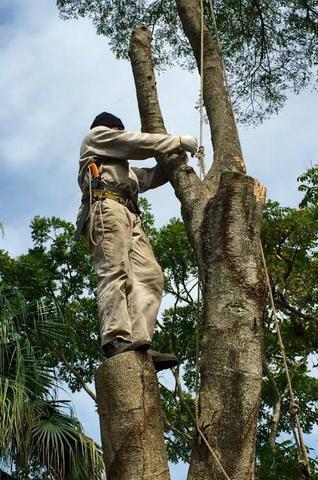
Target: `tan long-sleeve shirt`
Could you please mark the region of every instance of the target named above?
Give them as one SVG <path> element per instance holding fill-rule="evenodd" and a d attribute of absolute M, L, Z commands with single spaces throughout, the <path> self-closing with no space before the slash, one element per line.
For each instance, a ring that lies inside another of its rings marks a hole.
<path fill-rule="evenodd" d="M 79 178 L 83 178 L 82 174 L 90 162 L 94 161 L 98 163 L 102 180 L 106 184 L 112 185 L 119 189 L 125 194 L 137 200 L 138 194 L 161 185 L 168 180 L 158 165 L 151 168 L 143 168 L 129 167 L 128 160 L 142 160 L 153 157 L 157 154 L 165 154 L 177 152 L 181 149 L 180 137 L 172 135 L 160 134 L 136 133 L 123 130 L 117 130 L 102 126 L 99 126 L 92 129 L 84 139 L 81 146 L 80 155 L 80 173 Z M 85 179 L 80 186 L 84 191 L 87 187 Z"/>

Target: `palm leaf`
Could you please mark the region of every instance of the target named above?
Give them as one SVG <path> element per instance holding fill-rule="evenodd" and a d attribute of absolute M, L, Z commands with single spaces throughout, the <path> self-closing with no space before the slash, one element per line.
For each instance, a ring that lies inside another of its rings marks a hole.
<path fill-rule="evenodd" d="M 70 332 L 56 306 L 48 301 L 29 305 L 19 291 L 13 291 L 2 284 L 0 289 L 0 460 L 7 464 L 13 461 L 26 472 L 29 464 L 35 461 L 41 471 L 46 471 L 50 478 L 60 480 L 64 479 L 73 480 L 99 479 L 103 478 L 103 467 L 101 451 L 92 440 L 85 436 L 79 423 L 73 416 L 64 414 L 61 409 L 64 403 L 50 400 L 57 383 L 52 369 L 43 350 L 48 350 L 48 346 L 64 344 L 66 337 Z"/>
<path fill-rule="evenodd" d="M 42 411 L 42 415 L 38 417 L 32 431 L 32 435 L 34 444 L 34 448 L 40 456 L 41 464 L 45 465 L 48 471 L 52 473 L 57 478 L 67 478 L 68 480 L 86 478 L 98 479 L 103 478 L 103 465 L 101 451 L 99 447 L 82 432 L 82 428 L 78 420 L 71 416 L 64 414 L 48 403 Z"/>

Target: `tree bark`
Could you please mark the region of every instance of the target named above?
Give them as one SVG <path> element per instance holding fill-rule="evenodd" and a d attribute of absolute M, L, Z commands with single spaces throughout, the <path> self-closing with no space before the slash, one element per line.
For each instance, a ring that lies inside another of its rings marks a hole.
<path fill-rule="evenodd" d="M 232 480 L 254 480 L 256 424 L 260 400 L 262 369 L 262 320 L 266 291 L 259 245 L 260 229 L 265 190 L 256 180 L 243 174 L 244 168 L 234 117 L 229 108 L 230 104 L 224 99 L 224 74 L 220 75 L 221 62 L 217 68 L 212 68 L 205 74 L 214 77 L 206 86 L 208 100 L 215 103 L 211 129 L 215 152 L 214 164 L 207 180 L 201 182 L 190 167 L 179 158 L 158 157 L 157 161 L 165 170 L 181 203 L 181 210 L 186 229 L 198 262 L 203 292 L 205 318 L 200 367 L 201 380 L 198 419 L 198 427 L 216 452 L 223 467 Z M 144 130 L 157 132 L 164 125 L 158 103 L 151 56 L 150 34 L 146 28 L 138 28 L 132 37 L 130 57 L 135 78 L 139 106 Z M 224 475 L 220 470 L 198 431 L 195 440 L 188 480 L 224 480 Z M 177 0 L 178 5 L 191 10 L 195 0 Z M 158 120 L 158 130 L 155 125 L 154 118 Z M 192 16 L 198 15 L 193 11 Z"/>
<path fill-rule="evenodd" d="M 199 403 L 199 420 L 198 425 L 217 454 L 224 469 L 232 480 L 254 480 L 256 425 L 261 392 L 262 368 L 262 316 L 265 302 L 266 290 L 259 248 L 260 223 L 264 198 L 264 189 L 251 177 L 231 172 L 222 174 L 218 193 L 211 201 L 206 209 L 202 227 L 203 241 L 203 262 L 206 266 L 203 285 L 204 315 L 205 319 L 200 368 L 201 381 Z M 224 480 L 223 474 L 216 465 L 201 437 L 197 433 L 188 480 Z"/>
<path fill-rule="evenodd" d="M 105 467 L 108 480 L 170 480 L 164 443 L 162 410 L 158 383 L 152 361 L 147 355 L 133 352 L 126 352 L 107 360 L 95 371 L 95 381 Z"/>
<path fill-rule="evenodd" d="M 185 156 L 175 155 L 158 156 L 156 159 L 160 166 L 165 172 L 174 189 L 175 193 L 181 204 L 182 216 L 185 222 L 189 239 L 195 252 L 200 251 L 201 239 L 201 233 L 200 229 L 204 207 L 212 195 L 208 188 L 203 186 L 201 181 L 192 168 L 186 163 Z M 142 123 L 142 130 L 151 133 L 165 133 L 166 131 L 159 105 L 151 50 L 151 34 L 147 27 L 139 27 L 134 32 L 131 39 L 129 54 L 135 81 L 139 110 Z M 198 255 L 197 260 L 200 261 Z"/>

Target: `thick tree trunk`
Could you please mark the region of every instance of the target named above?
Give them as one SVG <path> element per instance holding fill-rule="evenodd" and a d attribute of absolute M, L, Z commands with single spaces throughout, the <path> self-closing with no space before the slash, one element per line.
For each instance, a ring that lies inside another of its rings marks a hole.
<path fill-rule="evenodd" d="M 182 216 L 199 265 L 204 297 L 205 322 L 200 365 L 201 382 L 199 403 L 198 428 L 194 446 L 189 476 L 190 480 L 224 480 L 224 476 L 202 439 L 202 432 L 215 452 L 232 480 L 254 480 L 256 424 L 261 392 L 262 340 L 261 320 L 265 302 L 265 286 L 259 247 L 259 237 L 265 190 L 257 181 L 244 175 L 244 167 L 233 112 L 228 110 L 229 104 L 222 97 L 224 93 L 224 76 L 212 68 L 209 74 L 216 77 L 211 82 L 211 100 L 216 103 L 217 114 L 213 116 L 212 138 L 217 149 L 216 170 L 211 169 L 209 177 L 201 183 L 194 171 L 178 158 L 161 157 L 156 160 L 165 170 L 181 203 Z M 156 132 L 164 125 L 159 108 L 152 65 L 149 32 L 144 28 L 140 28 L 133 34 L 130 55 L 135 78 L 139 105 L 144 130 Z M 157 118 L 159 127 L 157 131 L 153 118 Z M 187 0 L 186 5 L 190 8 L 194 1 Z"/>
<path fill-rule="evenodd" d="M 164 444 L 162 410 L 158 383 L 153 364 L 147 355 L 133 352 L 126 352 L 107 360 L 95 371 L 95 381 L 105 467 L 108 480 L 170 480 L 167 462 L 167 457 Z"/>
<path fill-rule="evenodd" d="M 261 323 L 266 291 L 259 247 L 260 224 L 265 191 L 253 178 L 235 173 L 224 173 L 221 177 L 218 193 L 211 201 L 205 211 L 205 216 L 202 227 L 203 261 L 206 266 L 203 287 L 205 323 L 200 366 L 201 382 L 199 404 L 199 421 L 198 425 L 219 457 L 223 467 L 232 480 L 254 480 L 256 425 L 261 392 L 262 368 L 262 327 Z M 224 480 L 224 475 L 216 465 L 201 437 L 197 433 L 188 480 Z"/>
<path fill-rule="evenodd" d="M 260 228 L 265 191 L 255 180 L 244 176 L 245 170 L 244 162 L 230 97 L 226 85 L 224 67 L 220 45 L 204 25 L 204 101 L 210 124 L 214 155 L 213 164 L 204 182 L 209 185 L 214 197 L 205 209 L 202 227 L 202 262 L 204 269 L 202 279 L 205 320 L 200 369 L 201 379 L 199 410 L 199 426 L 219 455 L 223 466 L 232 479 L 254 479 L 256 423 L 260 399 L 262 368 L 262 329 L 261 322 L 265 301 L 265 284 L 259 245 Z M 175 0 L 184 31 L 192 47 L 199 70 L 201 57 L 200 47 L 201 15 L 199 0 Z M 211 458 L 205 445 L 200 445 L 201 436 L 197 435 L 188 479 L 220 479 L 224 477 Z"/>

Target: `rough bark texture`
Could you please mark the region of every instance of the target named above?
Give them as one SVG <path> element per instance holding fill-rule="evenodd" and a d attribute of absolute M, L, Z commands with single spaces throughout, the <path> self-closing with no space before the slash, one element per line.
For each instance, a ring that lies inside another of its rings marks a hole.
<path fill-rule="evenodd" d="M 218 193 L 211 201 L 205 211 L 205 218 L 202 226 L 203 258 L 205 264 L 204 295 L 205 318 L 204 333 L 200 366 L 201 382 L 199 405 L 199 426 L 218 455 L 225 470 L 232 480 L 241 480 L 254 479 L 256 425 L 261 391 L 262 367 L 262 327 L 261 322 L 266 292 L 259 248 L 260 224 L 265 191 L 253 178 L 235 173 L 224 173 L 221 177 Z M 188 480 L 224 480 L 224 476 L 216 465 L 208 450 L 197 434 Z"/>
<path fill-rule="evenodd" d="M 164 443 L 161 403 L 158 384 L 152 361 L 146 355 L 133 352 L 127 352 L 107 360 L 95 371 L 95 381 L 105 466 L 108 480 L 170 480 Z"/>
<path fill-rule="evenodd" d="M 232 171 L 242 173 L 246 172 L 239 138 L 230 98 L 227 90 L 223 65 L 222 54 L 215 40 L 213 40 L 206 26 L 204 28 L 204 71 L 203 80 L 204 92 L 203 99 L 210 125 L 214 156 L 213 164 L 206 178 L 212 186 L 214 193 L 217 186 L 220 174 L 224 171 Z M 184 31 L 188 39 L 193 50 L 199 72 L 200 72 L 201 56 L 200 40 L 201 36 L 201 17 L 200 0 L 176 0 L 177 7 Z"/>
<path fill-rule="evenodd" d="M 167 133 L 166 130 L 159 103 L 151 51 L 151 34 L 147 27 L 140 27 L 135 30 L 131 38 L 129 54 L 132 65 L 140 116 L 141 122 L 141 131 L 151 133 Z M 142 88 L 146 82 L 148 88 Z"/>

